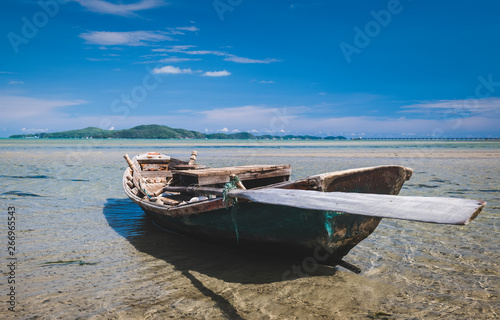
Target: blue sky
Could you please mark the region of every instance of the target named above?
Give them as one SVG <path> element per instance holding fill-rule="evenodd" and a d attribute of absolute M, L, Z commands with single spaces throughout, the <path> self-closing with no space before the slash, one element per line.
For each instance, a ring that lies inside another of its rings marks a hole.
<path fill-rule="evenodd" d="M 213 1 L 115 0 L 14 0 L 1 3 L 0 137 L 21 133 L 51 132 L 95 126 L 105 129 L 123 129 L 142 124 L 159 124 L 205 132 L 229 132 L 247 131 L 257 134 L 300 134 L 378 137 L 499 137 L 500 131 L 500 3 L 496 1 L 436 1 L 418 0 L 360 1 L 281 1 L 217 0 Z"/>

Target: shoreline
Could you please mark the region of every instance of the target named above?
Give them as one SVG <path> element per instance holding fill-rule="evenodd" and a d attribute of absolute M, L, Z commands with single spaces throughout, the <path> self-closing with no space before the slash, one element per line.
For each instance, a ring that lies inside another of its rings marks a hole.
<path fill-rule="evenodd" d="M 405 141 L 395 140 L 347 141 L 261 140 L 233 140 L 179 139 L 162 140 L 154 139 L 90 139 L 86 140 L 78 139 L 1 139 L 0 144 L 4 151 L 1 156 L 7 158 L 16 154 L 23 153 L 28 150 L 32 155 L 37 154 L 43 150 L 43 153 L 51 153 L 55 156 L 60 152 L 75 152 L 84 151 L 87 156 L 105 151 L 109 152 L 128 153 L 152 151 L 173 155 L 183 153 L 187 150 L 197 150 L 200 156 L 220 157 L 225 158 L 243 157 L 252 158 L 326 158 L 339 159 L 344 158 L 385 159 L 500 159 L 500 142 L 492 141 Z"/>
<path fill-rule="evenodd" d="M 318 158 L 326 158 L 339 159 L 343 158 L 376 159 L 481 159 L 500 159 L 500 150 L 449 150 L 431 150 L 427 149 L 417 150 L 412 150 L 390 149 L 377 151 L 369 150 L 364 151 L 344 150 L 331 149 L 331 150 L 307 148 L 287 149 L 275 148 L 277 149 L 262 149 L 249 147 L 245 148 L 234 148 L 232 152 L 228 152 L 227 148 L 203 148 L 197 149 L 201 160 L 202 157 L 241 158 L 307 158 L 313 159 Z M 183 150 L 179 148 L 163 147 L 152 147 L 150 151 L 155 151 L 173 155 L 177 154 Z M 1 154 L 0 158 L 15 158 L 25 154 L 26 150 L 7 150 Z M 85 150 L 85 156 L 100 155 L 103 150 L 99 148 Z M 39 149 L 31 149 L 30 153 L 32 157 L 40 156 L 46 154 Z M 56 157 L 67 153 L 67 150 L 55 150 L 49 151 L 51 155 Z M 134 147 L 128 148 L 133 152 L 140 152 L 141 150 Z M 119 150 L 114 150 L 110 152 L 118 152 L 118 157 L 125 151 Z M 191 148 L 186 145 L 186 149 Z"/>
<path fill-rule="evenodd" d="M 445 152 L 439 151 L 427 152 L 411 152 L 413 151 L 403 152 L 400 151 L 396 152 L 349 152 L 331 153 L 323 152 L 305 155 L 303 154 L 286 153 L 281 152 L 278 154 L 263 153 L 255 154 L 248 154 L 247 157 L 276 157 L 317 158 L 321 157 L 338 158 L 388 158 L 411 159 L 491 159 L 500 159 L 500 151 L 496 152 L 469 152 L 471 153 L 463 152 Z M 238 153 L 237 157 L 241 157 L 243 155 Z M 227 157 L 233 157 L 231 156 L 226 156 Z"/>
<path fill-rule="evenodd" d="M 471 142 L 500 141 L 500 138 L 496 137 L 495 138 L 487 137 L 463 138 L 459 137 L 445 138 L 364 138 L 360 139 L 356 138 L 349 138 L 345 137 L 341 138 L 336 137 L 332 138 L 316 136 L 310 136 L 310 138 L 300 138 L 299 136 L 287 137 L 286 136 L 273 138 L 258 138 L 261 136 L 254 136 L 257 138 L 110 138 L 112 137 L 107 138 L 93 137 L 92 136 L 79 138 L 75 137 L 51 138 L 41 137 L 0 137 L 0 139 L 27 140 L 182 140 L 198 140 L 221 141 L 232 141 L 236 140 L 245 141 L 358 141 L 362 142 L 369 141 L 397 141 L 401 142 L 424 141 L 434 141 L 441 142 L 439 141 L 458 142 Z"/>

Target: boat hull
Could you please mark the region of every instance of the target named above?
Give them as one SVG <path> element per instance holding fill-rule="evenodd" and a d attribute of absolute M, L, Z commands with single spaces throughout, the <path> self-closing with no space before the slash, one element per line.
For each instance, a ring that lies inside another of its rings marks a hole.
<path fill-rule="evenodd" d="M 235 207 L 218 209 L 212 211 L 178 217 L 174 217 L 157 211 L 143 208 L 156 224 L 167 229 L 194 237 L 200 240 L 262 253 L 299 259 L 321 255 L 324 263 L 333 265 L 376 228 L 381 218 L 377 218 L 333 212 L 308 210 L 284 206 L 269 205 L 254 203 L 241 203 Z"/>
<path fill-rule="evenodd" d="M 124 182 L 124 188 L 129 198 L 136 202 L 157 225 L 165 229 L 177 232 L 200 240 L 231 247 L 278 256 L 282 256 L 298 259 L 313 258 L 318 264 L 337 265 L 350 250 L 375 230 L 382 218 L 332 212 L 302 209 L 283 205 L 271 205 L 241 201 L 237 205 L 225 208 L 221 198 L 175 207 L 170 207 L 149 201 L 146 197 L 140 198 L 131 193 Z M 275 186 L 283 188 L 317 190 L 321 192 L 341 191 L 346 192 L 360 192 L 386 194 L 398 194 L 404 182 L 410 178 L 412 171 L 408 168 L 396 166 L 386 166 L 382 167 L 364 168 L 323 174 L 285 183 Z"/>

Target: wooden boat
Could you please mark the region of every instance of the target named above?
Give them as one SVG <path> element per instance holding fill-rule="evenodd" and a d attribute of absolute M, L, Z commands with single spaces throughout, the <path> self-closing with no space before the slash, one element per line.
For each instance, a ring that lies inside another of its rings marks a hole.
<path fill-rule="evenodd" d="M 371 216 L 372 213 L 349 214 L 347 210 L 341 211 L 321 209 L 325 204 L 314 199 L 327 195 L 344 197 L 351 194 L 358 197 L 376 196 L 372 210 L 377 211 L 376 205 L 387 201 L 381 196 L 363 194 L 397 195 L 404 184 L 412 176 L 412 169 L 401 166 L 381 166 L 324 173 L 289 182 L 291 171 L 290 165 L 261 165 L 209 168 L 194 164 L 195 152 L 188 163 L 155 152 L 136 156 L 131 160 L 126 156 L 129 166 L 123 176 L 123 187 L 128 197 L 142 208 L 159 227 L 205 241 L 273 255 L 302 259 L 312 258 L 319 264 L 343 266 L 355 272 L 359 272 L 358 268 L 342 260 L 354 246 L 371 234 L 385 215 Z M 236 175 L 247 190 L 235 190 L 230 198 L 222 188 Z M 485 203 L 479 201 L 465 224 L 478 214 Z M 293 202 L 307 203 L 313 201 L 313 205 L 289 204 Z M 325 198 L 326 207 L 330 208 L 330 200 Z M 425 217 L 411 220 L 427 221 Z M 396 197 L 386 196 L 393 202 Z M 292 193 L 291 198 L 284 193 Z M 332 202 L 339 203 L 334 197 Z M 385 206 L 380 211 L 384 213 Z"/>

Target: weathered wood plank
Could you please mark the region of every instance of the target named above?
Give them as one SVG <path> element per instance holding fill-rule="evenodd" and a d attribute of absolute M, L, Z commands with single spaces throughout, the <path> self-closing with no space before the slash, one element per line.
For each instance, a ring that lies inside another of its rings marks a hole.
<path fill-rule="evenodd" d="M 278 177 L 289 177 L 291 174 L 291 169 L 290 165 L 264 165 L 256 166 L 252 165 L 250 166 L 227 167 L 223 168 L 214 168 L 195 170 L 172 170 L 174 176 L 179 176 L 181 181 L 185 180 L 190 184 L 209 185 L 226 183 L 230 181 L 230 174 L 236 174 L 241 181 Z"/>
<path fill-rule="evenodd" d="M 240 166 L 217 168 L 209 168 L 197 170 L 188 170 L 184 171 L 180 170 L 174 170 L 173 172 L 177 174 L 187 175 L 191 176 L 200 177 L 210 176 L 227 175 L 234 174 L 238 175 L 240 174 L 254 172 L 254 173 L 286 169 L 290 169 L 292 167 L 289 165 L 247 165 L 245 166 Z"/>
<path fill-rule="evenodd" d="M 331 192 L 321 192 L 306 190 L 272 189 L 250 190 L 235 190 L 230 191 L 229 195 L 234 198 L 241 198 L 256 202 L 278 205 L 282 205 L 306 209 L 343 212 L 353 214 L 378 217 L 399 219 L 433 223 L 465 225 L 475 218 L 486 204 L 484 201 L 442 197 L 427 197 L 403 196 L 357 193 Z"/>
<path fill-rule="evenodd" d="M 241 181 L 253 180 L 258 179 L 270 178 L 274 177 L 289 176 L 291 175 L 291 169 L 283 169 L 279 170 L 263 172 L 255 172 L 241 173 L 237 175 Z M 210 185 L 215 184 L 226 183 L 230 181 L 230 175 L 223 175 L 219 176 L 206 176 L 198 177 L 198 185 Z"/>
<path fill-rule="evenodd" d="M 173 168 L 173 170 L 187 170 L 202 169 L 206 168 L 206 166 L 194 164 L 193 165 L 185 164 L 181 164 L 179 165 L 175 165 Z"/>
<path fill-rule="evenodd" d="M 147 154 L 137 155 L 135 158 L 139 164 L 167 164 L 171 161 L 171 157 L 163 154 L 157 153 L 149 153 Z"/>
<path fill-rule="evenodd" d="M 166 178 L 171 178 L 173 175 L 171 171 L 141 171 L 140 173 L 142 177 L 147 178 L 157 177 Z"/>

